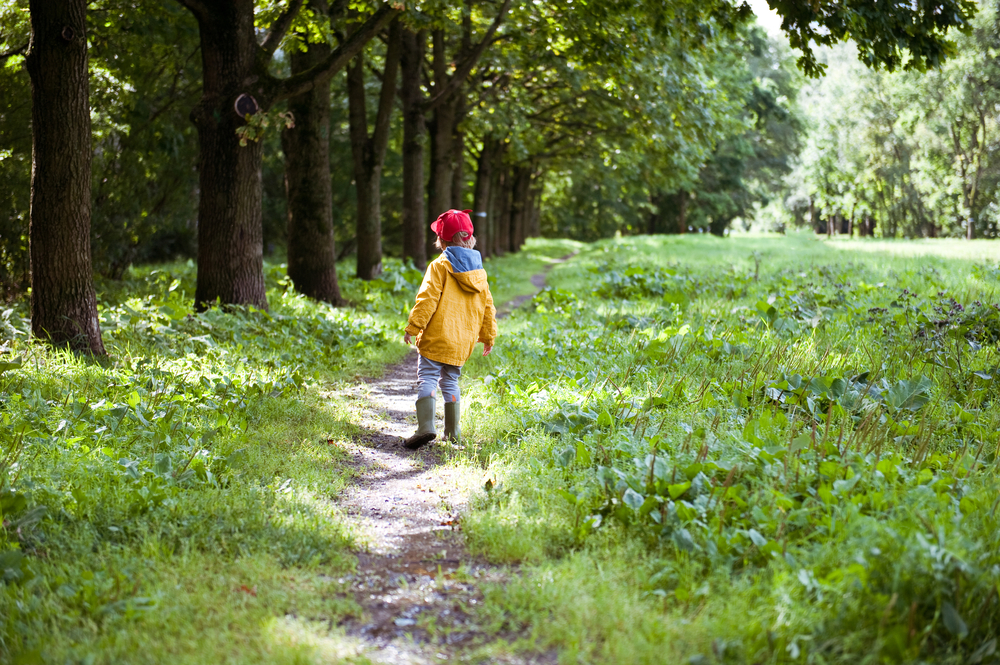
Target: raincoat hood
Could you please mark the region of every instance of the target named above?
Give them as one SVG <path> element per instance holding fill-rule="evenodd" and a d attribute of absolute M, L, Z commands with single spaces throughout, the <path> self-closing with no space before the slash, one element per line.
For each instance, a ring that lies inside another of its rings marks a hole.
<path fill-rule="evenodd" d="M 471 293 L 479 293 L 485 291 L 488 287 L 487 276 L 483 267 L 480 253 L 474 250 L 456 246 L 452 246 L 445 249 L 444 254 L 452 268 L 452 274 L 459 286 L 465 291 Z"/>

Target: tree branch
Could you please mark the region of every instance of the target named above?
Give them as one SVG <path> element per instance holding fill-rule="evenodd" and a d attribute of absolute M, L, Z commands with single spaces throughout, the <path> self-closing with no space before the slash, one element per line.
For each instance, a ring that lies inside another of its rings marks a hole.
<path fill-rule="evenodd" d="M 278 101 L 299 95 L 313 89 L 317 81 L 335 73 L 341 69 L 364 48 L 365 44 L 399 14 L 399 10 L 386 3 L 325 59 L 321 62 L 305 71 L 277 81 L 267 105 L 269 106 Z"/>
<path fill-rule="evenodd" d="M 346 11 L 349 3 L 348 0 L 334 0 L 330 6 L 327 13 L 331 21 L 339 19 Z"/>
<path fill-rule="evenodd" d="M 479 43 L 474 47 L 440 91 L 434 90 L 434 96 L 425 103 L 425 111 L 431 111 L 437 106 L 452 95 L 464 82 L 473 68 L 492 41 L 493 36 L 501 23 L 511 4 L 511 0 L 505 0 L 492 23 Z"/>
<path fill-rule="evenodd" d="M 177 0 L 180 4 L 190 10 L 195 17 L 200 22 L 210 20 L 211 13 L 202 0 Z"/>
<path fill-rule="evenodd" d="M 303 0 L 289 0 L 289 4 L 282 14 L 273 22 L 268 33 L 264 39 L 260 47 L 268 57 L 272 56 L 283 39 L 292 22 L 298 13 L 303 3 Z"/>
<path fill-rule="evenodd" d="M 24 54 L 27 50 L 29 43 L 26 43 L 21 46 L 4 53 L 0 53 L 0 62 L 4 61 L 11 57 Z"/>
<path fill-rule="evenodd" d="M 401 50 L 401 28 L 398 20 L 394 20 L 390 25 L 388 47 L 386 54 L 379 104 L 372 139 L 373 153 L 378 160 L 384 160 L 389 134 L 391 116 L 394 105 L 397 83 L 397 72 L 399 67 Z"/>

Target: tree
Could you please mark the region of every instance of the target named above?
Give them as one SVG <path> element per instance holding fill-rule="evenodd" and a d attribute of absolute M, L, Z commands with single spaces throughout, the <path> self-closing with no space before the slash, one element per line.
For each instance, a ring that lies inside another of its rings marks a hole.
<path fill-rule="evenodd" d="M 948 39 L 948 31 L 952 28 L 967 32 L 976 10 L 975 0 L 935 0 L 911 3 L 889 3 L 876 0 L 815 0 L 811 2 L 796 0 L 768 0 L 768 6 L 782 17 L 782 29 L 788 35 L 791 46 L 802 51 L 799 64 L 807 76 L 817 76 L 825 72 L 825 66 L 817 60 L 810 44 L 829 46 L 849 40 L 856 44 L 860 60 L 870 68 L 884 67 L 890 72 L 899 69 L 922 71 L 938 66 L 948 57 L 956 53 L 955 43 Z"/>
<path fill-rule="evenodd" d="M 372 134 L 368 132 L 364 68 L 365 60 L 363 53 L 356 56 L 349 68 L 347 78 L 350 114 L 349 113 L 354 176 L 357 194 L 357 277 L 366 280 L 375 279 L 382 271 L 381 220 L 381 178 L 388 141 L 391 115 L 395 103 L 397 71 L 400 57 L 401 37 L 398 20 L 390 25 L 387 50 L 381 78 L 381 92 Z"/>
<path fill-rule="evenodd" d="M 403 195 L 401 217 L 403 232 L 403 256 L 410 258 L 420 270 L 426 268 L 424 185 L 424 140 L 426 132 L 426 124 L 422 102 L 421 80 L 424 55 L 425 33 L 404 27 L 401 36 L 401 59 L 402 79 L 400 89 L 403 120 L 403 141 L 402 146 L 403 168 Z"/>
<path fill-rule="evenodd" d="M 236 131 L 247 122 L 245 117 L 268 111 L 278 102 L 307 92 L 348 63 L 374 35 L 398 14 L 399 10 L 384 4 L 329 56 L 312 67 L 282 80 L 269 73 L 270 62 L 302 5 L 302 0 L 292 0 L 272 22 L 262 42 L 257 41 L 253 0 L 177 0 L 192 12 L 199 24 L 202 45 L 203 95 L 190 114 L 199 134 L 199 180 L 198 277 L 195 299 L 200 308 L 216 303 L 267 307 L 264 284 L 261 215 L 261 179 L 262 145 L 257 141 L 241 141 Z"/>
<path fill-rule="evenodd" d="M 453 71 L 449 71 L 452 63 L 448 56 L 446 30 L 443 24 L 432 29 L 432 60 L 430 68 L 433 77 L 428 96 L 421 93 L 420 84 L 426 37 L 425 31 L 405 30 L 402 36 L 403 49 L 402 56 L 403 78 L 401 92 L 404 120 L 404 198 L 403 202 L 404 254 L 418 266 L 425 266 L 428 249 L 422 240 L 426 237 L 425 226 L 429 220 L 419 213 L 423 205 L 423 154 L 424 132 L 429 129 L 431 142 L 430 177 L 427 186 L 429 216 L 434 217 L 453 206 L 452 189 L 456 157 L 453 139 L 460 118 L 456 106 L 456 98 L 476 64 L 490 45 L 510 6 L 512 0 L 505 0 L 478 42 L 472 46 L 471 2 L 463 6 L 462 46 Z M 425 116 L 433 112 L 433 121 L 428 128 Z"/>
<path fill-rule="evenodd" d="M 86 0 L 31 0 L 31 41 L 26 62 L 32 85 L 32 172 L 29 239 L 32 289 L 31 307 L 32 331 L 37 336 L 97 355 L 105 354 L 98 320 L 90 254 L 91 172 L 89 86 L 86 23 Z"/>
<path fill-rule="evenodd" d="M 885 236 L 995 235 L 1000 210 L 992 204 L 1000 181 L 1000 161 L 994 157 L 1000 144 L 1000 124 L 990 109 L 1000 102 L 1000 72 L 993 54 L 1000 43 L 1000 33 L 995 2 L 988 2 L 972 23 L 970 34 L 957 34 L 958 54 L 933 71 L 888 73 L 867 70 L 855 61 L 851 47 L 838 47 L 828 54 L 827 75 L 812 86 L 805 108 L 814 109 L 814 130 L 803 156 L 806 189 L 819 218 L 841 218 L 865 223 L 858 228 L 877 231 Z"/>
<path fill-rule="evenodd" d="M 287 205 L 288 274 L 297 290 L 307 296 L 336 305 L 344 304 L 337 278 L 330 173 L 330 75 L 317 78 L 314 88 L 289 99 L 289 111 L 293 114 L 294 124 L 282 131 L 282 148 L 285 158 L 285 177 Z M 326 60 L 332 50 L 324 34 L 300 50 L 293 51 L 290 58 L 292 76 L 303 74 Z M 309 0 L 309 8 L 319 17 L 328 17 L 330 10 L 327 0 Z"/>

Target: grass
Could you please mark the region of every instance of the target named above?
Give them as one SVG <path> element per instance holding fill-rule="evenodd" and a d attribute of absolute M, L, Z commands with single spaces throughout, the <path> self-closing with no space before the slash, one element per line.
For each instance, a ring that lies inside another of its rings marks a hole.
<path fill-rule="evenodd" d="M 495 561 L 521 564 L 521 579 L 489 590 L 480 618 L 502 630 L 528 631 L 522 650 L 556 650 L 561 662 L 994 662 L 998 611 L 997 473 L 1000 320 L 995 306 L 1000 270 L 994 258 L 984 263 L 982 243 L 892 243 L 889 253 L 873 242 L 831 243 L 794 235 L 787 238 L 636 237 L 598 242 L 550 273 L 551 288 L 504 324 L 505 338 L 491 357 L 474 361 L 467 373 L 468 459 L 488 468 L 491 481 L 475 500 L 464 525 L 471 549 Z"/>
<path fill-rule="evenodd" d="M 522 253 L 486 262 L 496 303 L 534 292 L 528 277 L 548 267 L 549 288 L 503 321 L 494 354 L 471 358 L 463 379 L 465 440 L 450 464 L 486 477 L 462 522 L 472 553 L 519 570 L 505 585 L 485 584 L 483 601 L 470 609 L 483 634 L 499 637 L 464 654 L 473 663 L 551 652 L 563 663 L 996 662 L 1000 534 L 997 473 L 1000 320 L 995 307 L 1000 268 L 979 243 L 826 241 L 792 237 L 634 237 L 593 243 L 532 240 Z M 0 313 L 0 512 L 0 660 L 7 662 L 253 662 L 268 663 L 365 662 L 364 645 L 344 635 L 338 623 L 361 612 L 341 579 L 353 570 L 356 540 L 334 501 L 354 473 L 337 444 L 357 434 L 358 410 L 344 389 L 404 355 L 401 331 L 421 274 L 390 260 L 382 280 L 342 280 L 353 307 L 335 310 L 295 295 L 278 265 L 267 265 L 270 312 L 192 313 L 193 265 L 180 264 L 133 270 L 122 283 L 99 283 L 102 324 L 111 359 L 100 364 L 28 341 L 24 304 Z"/>
<path fill-rule="evenodd" d="M 298 663 L 332 659 L 366 663 L 361 647 L 336 626 L 361 611 L 340 579 L 354 569 L 356 538 L 334 502 L 354 474 L 341 445 L 358 432 L 359 412 L 342 390 L 361 377 L 376 375 L 408 352 L 400 337 L 421 273 L 390 260 L 381 279 L 370 283 L 341 278 L 351 308 L 335 309 L 303 299 L 291 289 L 281 265 L 267 264 L 269 312 L 192 312 L 195 273 L 191 262 L 131 270 L 123 282 L 99 282 L 100 315 L 109 360 L 95 362 L 30 341 L 24 303 L 2 312 L 0 324 L 0 417 L 3 421 L 0 478 L 0 660 L 7 662 L 163 663 L 168 662 Z M 526 252 L 487 262 L 498 302 L 533 290 L 528 277 L 564 249 L 564 243 L 530 243 Z"/>

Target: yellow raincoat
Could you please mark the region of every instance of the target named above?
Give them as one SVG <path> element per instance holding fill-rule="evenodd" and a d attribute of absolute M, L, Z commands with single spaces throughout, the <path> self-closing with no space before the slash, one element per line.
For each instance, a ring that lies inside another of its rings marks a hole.
<path fill-rule="evenodd" d="M 420 354 L 428 359 L 454 366 L 462 366 L 470 356 L 477 341 L 492 345 L 497 335 L 496 312 L 479 252 L 453 245 L 429 265 L 409 316 L 406 332 L 418 336 L 417 347 Z"/>

